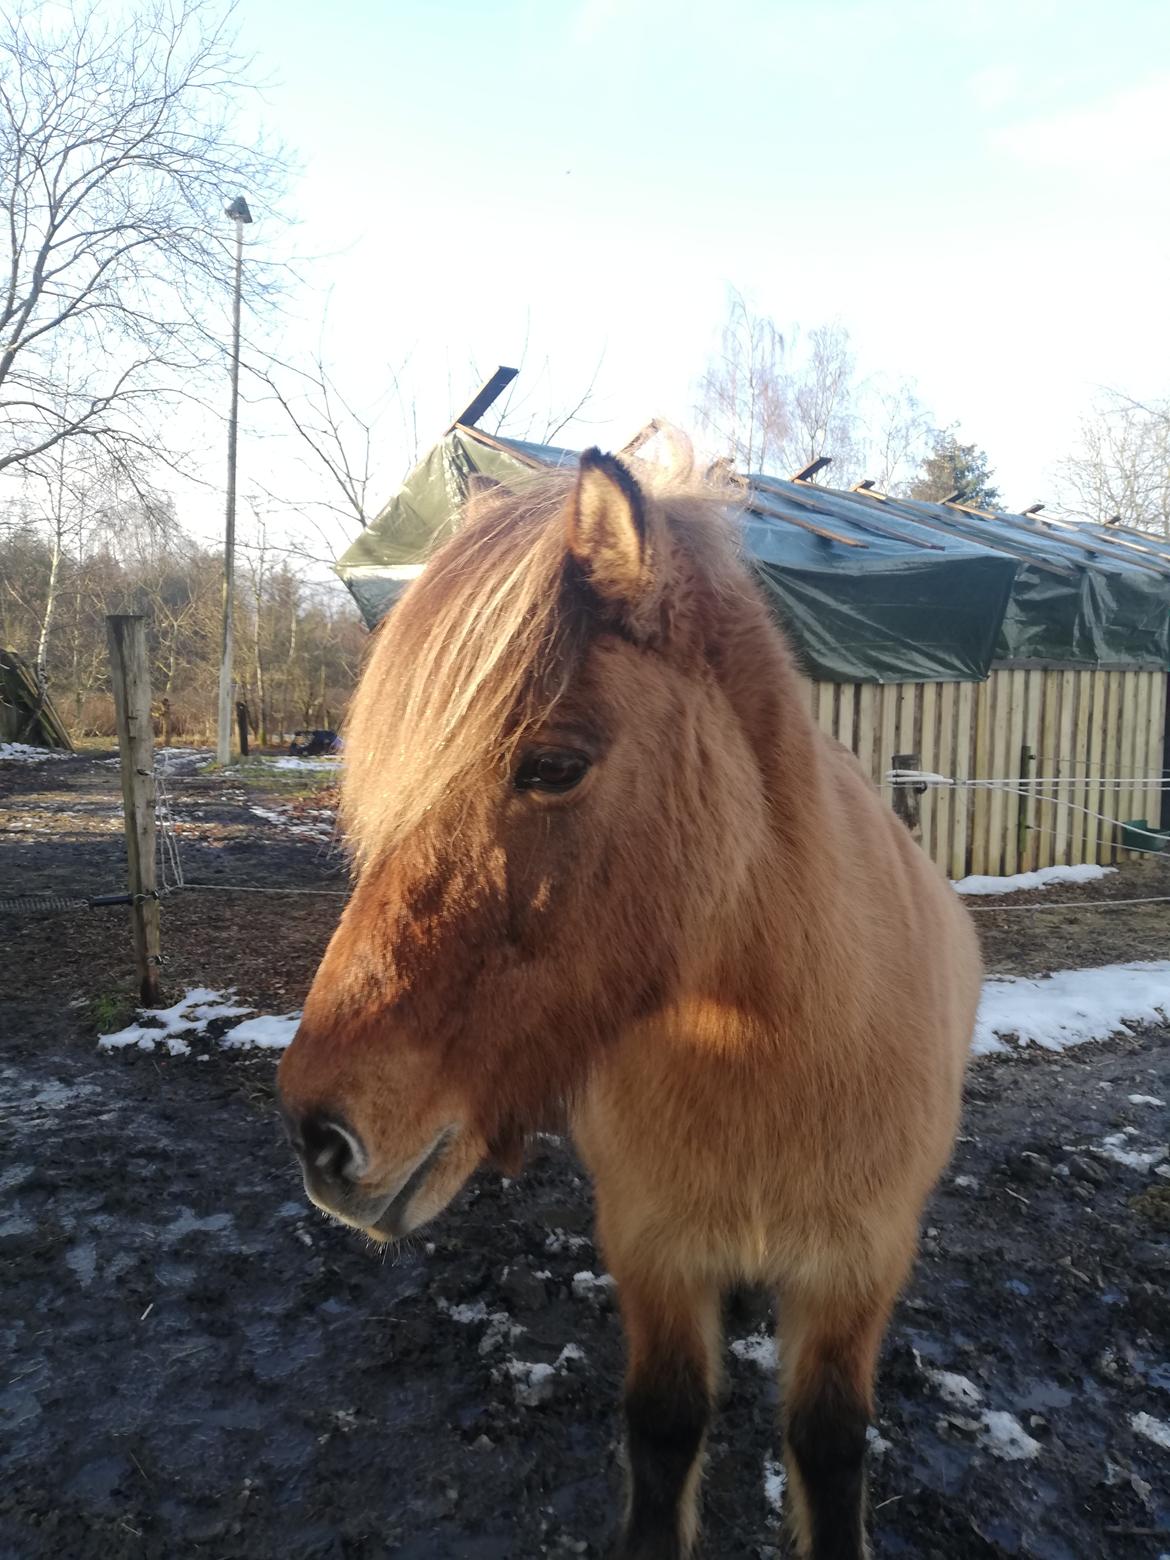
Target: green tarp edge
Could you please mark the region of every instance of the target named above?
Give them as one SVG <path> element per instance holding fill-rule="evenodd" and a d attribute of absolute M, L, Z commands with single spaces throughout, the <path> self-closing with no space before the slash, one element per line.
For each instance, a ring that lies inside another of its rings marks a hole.
<path fill-rule="evenodd" d="M 744 515 L 744 543 L 762 588 L 808 675 L 822 681 L 865 682 L 981 681 L 993 665 L 1056 664 L 1073 668 L 1170 668 L 1170 580 L 1134 563 L 1093 560 L 1054 530 L 1028 535 L 1000 520 L 901 499 L 883 505 L 856 494 L 760 478 L 760 512 Z M 535 467 L 575 461 L 574 452 L 477 435 L 457 427 L 424 457 L 380 514 L 335 566 L 371 627 L 391 608 L 421 564 L 455 530 L 471 477 L 476 472 L 505 482 Z M 851 535 L 859 546 L 842 545 L 783 522 L 785 514 L 812 518 L 837 535 Z M 866 531 L 867 519 L 893 534 Z"/>

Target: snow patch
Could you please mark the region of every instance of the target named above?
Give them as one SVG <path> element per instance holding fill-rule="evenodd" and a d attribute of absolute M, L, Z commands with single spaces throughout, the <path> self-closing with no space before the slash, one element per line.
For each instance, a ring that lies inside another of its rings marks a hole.
<path fill-rule="evenodd" d="M 572 1288 L 574 1295 L 580 1298 L 596 1299 L 602 1293 L 615 1287 L 615 1281 L 610 1274 L 597 1275 L 590 1271 L 586 1270 L 575 1274 L 572 1279 Z"/>
<path fill-rule="evenodd" d="M 310 771 L 340 770 L 340 759 L 339 755 L 309 758 L 292 755 L 270 757 L 262 755 L 248 760 L 249 764 L 257 763 L 277 770 Z"/>
<path fill-rule="evenodd" d="M 925 1372 L 928 1379 L 934 1386 L 942 1399 L 953 1407 L 968 1409 L 978 1408 L 982 1404 L 983 1396 L 979 1388 L 966 1377 L 952 1372 L 928 1368 Z"/>
<path fill-rule="evenodd" d="M 1013 1415 L 1005 1411 L 985 1411 L 982 1416 L 983 1428 L 979 1436 L 980 1441 L 992 1455 L 1006 1461 L 1029 1460 L 1038 1457 L 1041 1450 L 1040 1443 L 1028 1435 Z"/>
<path fill-rule="evenodd" d="M 206 988 L 192 988 L 171 1008 L 140 1011 L 138 1021 L 113 1034 L 98 1036 L 99 1048 L 113 1050 L 134 1046 L 150 1051 L 161 1045 L 173 1056 L 190 1055 L 189 1037 L 199 1035 L 206 1043 L 205 1028 L 212 1021 L 233 1018 L 244 1019 L 225 1032 L 218 1043 L 225 1048 L 284 1049 L 290 1044 L 300 1019 L 299 1011 L 283 1015 L 261 1015 L 246 1017 L 256 1011 L 250 1006 L 236 1003 L 234 989 L 222 992 Z"/>
<path fill-rule="evenodd" d="M 1045 889 L 1055 884 L 1078 884 L 1094 881 L 1116 872 L 1116 868 L 1087 864 L 1068 866 L 1055 866 L 1002 877 L 979 875 L 968 876 L 954 883 L 955 890 L 958 894 L 973 896 L 1002 895 L 1031 890 Z"/>
<path fill-rule="evenodd" d="M 997 977 L 986 981 L 977 1017 L 972 1050 L 976 1056 L 1006 1051 L 1010 1040 L 1020 1047 L 1030 1043 L 1053 1051 L 1108 1038 L 1134 1024 L 1165 1022 L 1170 1015 L 1170 961 L 1150 961 L 1062 971 L 1040 978 Z"/>
<path fill-rule="evenodd" d="M 333 814 L 323 809 L 316 809 L 307 814 L 298 814 L 287 808 L 280 807 L 272 808 L 250 805 L 248 809 L 252 814 L 281 828 L 293 836 L 330 842 L 334 837 L 335 824 Z"/>
<path fill-rule="evenodd" d="M 504 1362 L 504 1370 L 513 1378 L 515 1399 L 519 1405 L 529 1407 L 538 1406 L 548 1401 L 554 1393 L 558 1376 L 562 1375 L 567 1364 L 572 1361 L 583 1361 L 585 1357 L 583 1351 L 577 1344 L 569 1343 L 563 1348 L 555 1363 L 533 1363 L 510 1358 Z"/>
<path fill-rule="evenodd" d="M 764 1457 L 763 1478 L 765 1500 L 773 1513 L 777 1516 L 781 1516 L 786 1485 L 786 1471 L 782 1463 L 770 1457 Z"/>
<path fill-rule="evenodd" d="M 47 761 L 68 759 L 75 756 L 71 751 L 38 747 L 18 742 L 2 742 L 0 746 L 0 762 L 31 764 Z"/>
<path fill-rule="evenodd" d="M 1163 1107 L 1166 1105 L 1166 1101 L 1157 1097 L 1138 1093 L 1128 1095 L 1128 1101 L 1133 1104 Z"/>
<path fill-rule="evenodd" d="M 250 1048 L 284 1050 L 291 1044 L 300 1022 L 301 1012 L 297 1010 L 284 1015 L 260 1015 L 247 1019 L 230 1029 L 221 1039 L 221 1045 L 228 1049 Z"/>
<path fill-rule="evenodd" d="M 546 1251 L 553 1254 L 558 1254 L 566 1250 L 573 1253 L 592 1247 L 592 1242 L 589 1237 L 569 1234 L 562 1229 L 556 1228 L 547 1236 L 544 1243 Z"/>
<path fill-rule="evenodd" d="M 110 1050 L 136 1046 L 149 1051 L 162 1044 L 174 1056 L 188 1054 L 190 1047 L 182 1035 L 201 1030 L 212 1020 L 249 1014 L 254 1009 L 233 1003 L 234 991 L 220 992 L 207 988 L 191 988 L 172 1008 L 145 1010 L 141 1013 L 141 1022 L 134 1023 L 113 1034 L 99 1036 L 98 1047 Z"/>
<path fill-rule="evenodd" d="M 745 1338 L 731 1341 L 731 1352 L 738 1358 L 754 1364 L 763 1371 L 771 1373 L 778 1369 L 778 1352 L 775 1338 L 761 1329 Z"/>
<path fill-rule="evenodd" d="M 514 1342 L 526 1330 L 519 1324 L 515 1323 L 509 1314 L 504 1310 L 490 1311 L 484 1301 L 452 1304 L 439 1296 L 435 1302 L 439 1310 L 461 1325 L 487 1324 L 478 1346 L 478 1352 L 484 1356 L 506 1343 Z"/>
<path fill-rule="evenodd" d="M 1041 1450 L 1040 1443 L 1028 1436 L 1014 1415 L 1006 1411 L 982 1409 L 983 1394 L 980 1388 L 961 1374 L 923 1366 L 917 1352 L 915 1357 L 923 1375 L 948 1405 L 972 1418 L 955 1418 L 952 1422 L 968 1432 L 974 1432 L 979 1443 L 995 1457 L 1008 1461 L 1032 1459 L 1038 1456 Z"/>
<path fill-rule="evenodd" d="M 1154 1145 L 1147 1149 L 1135 1149 L 1128 1146 L 1128 1139 L 1134 1134 L 1122 1132 L 1105 1138 L 1100 1145 L 1094 1146 L 1093 1152 L 1128 1168 L 1140 1171 L 1149 1171 L 1170 1156 L 1170 1144 Z"/>
<path fill-rule="evenodd" d="M 483 1301 L 451 1304 L 440 1297 L 436 1302 L 438 1309 L 453 1320 L 462 1325 L 471 1325 L 475 1323 L 487 1321 L 489 1314 L 486 1305 Z"/>
<path fill-rule="evenodd" d="M 153 756 L 156 765 L 167 774 L 199 768 L 214 761 L 215 755 L 213 750 L 196 748 L 171 748 L 155 748 Z M 120 765 L 120 758 L 102 762 Z"/>
<path fill-rule="evenodd" d="M 1159 1420 L 1144 1411 L 1130 1416 L 1130 1423 L 1133 1430 L 1164 1450 L 1170 1451 L 1170 1421 Z"/>

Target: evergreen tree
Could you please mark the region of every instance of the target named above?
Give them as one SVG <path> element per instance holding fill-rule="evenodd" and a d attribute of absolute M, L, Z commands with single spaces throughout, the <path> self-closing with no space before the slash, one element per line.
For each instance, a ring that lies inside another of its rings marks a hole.
<path fill-rule="evenodd" d="M 937 503 L 958 493 L 961 502 L 979 508 L 993 510 L 1001 506 L 1001 495 L 992 482 L 993 475 L 986 452 L 975 445 L 961 443 L 954 427 L 935 431 L 930 452 L 924 458 L 918 475 L 910 487 L 910 497 Z"/>

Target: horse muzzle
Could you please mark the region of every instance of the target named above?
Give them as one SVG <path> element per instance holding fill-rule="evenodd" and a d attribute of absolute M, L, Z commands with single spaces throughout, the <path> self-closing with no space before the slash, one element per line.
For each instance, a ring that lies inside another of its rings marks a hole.
<path fill-rule="evenodd" d="M 315 1205 L 340 1220 L 384 1240 L 400 1238 L 414 1227 L 409 1208 L 443 1159 L 457 1132 L 454 1127 L 444 1127 L 416 1158 L 397 1168 L 391 1177 L 377 1176 L 380 1185 L 371 1185 L 370 1156 L 361 1138 L 346 1121 L 312 1112 L 298 1119 L 285 1116 L 290 1138 L 302 1168 L 306 1194 Z"/>

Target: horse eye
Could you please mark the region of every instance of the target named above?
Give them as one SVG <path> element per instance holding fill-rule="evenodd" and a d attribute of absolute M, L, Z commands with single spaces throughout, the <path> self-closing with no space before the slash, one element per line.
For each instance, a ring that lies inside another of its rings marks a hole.
<path fill-rule="evenodd" d="M 589 768 L 589 760 L 581 752 L 562 750 L 545 750 L 531 753 L 522 760 L 515 777 L 515 786 L 521 790 L 538 790 L 548 792 L 565 792 L 576 786 Z"/>

